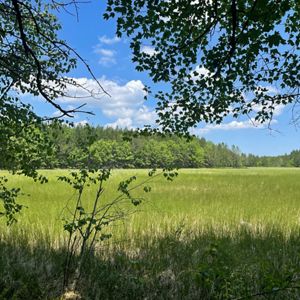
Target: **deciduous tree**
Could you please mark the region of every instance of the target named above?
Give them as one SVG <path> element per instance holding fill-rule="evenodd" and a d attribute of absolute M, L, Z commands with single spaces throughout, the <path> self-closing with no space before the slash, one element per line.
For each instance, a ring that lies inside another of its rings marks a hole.
<path fill-rule="evenodd" d="M 27 94 L 41 97 L 58 111 L 60 117 L 66 116 L 71 117 L 77 112 L 89 112 L 82 110 L 83 104 L 73 109 L 68 109 L 60 105 L 57 101 L 57 97 L 75 97 L 68 92 L 70 87 L 82 89 L 91 96 L 104 93 L 102 86 L 98 83 L 99 91 L 90 91 L 73 78 L 68 77 L 68 73 L 76 67 L 77 61 L 83 63 L 93 78 L 94 76 L 89 67 L 79 54 L 69 45 L 57 36 L 61 26 L 55 14 L 71 5 L 76 6 L 76 1 L 65 2 L 34 0 L 2 0 L 0 4 L 0 150 L 2 163 L 1 167 L 20 172 L 37 180 L 45 181 L 44 176 L 39 176 L 36 170 L 42 166 L 43 162 L 52 150 L 50 141 L 44 130 L 45 119 L 35 114 L 30 105 L 24 104 L 22 95 Z M 4 206 L 7 210 L 5 197 L 0 196 L 4 202 Z M 5 188 L 1 186 L 0 193 Z"/>
<path fill-rule="evenodd" d="M 271 122 L 276 106 L 291 103 L 296 104 L 299 98 L 300 68 L 299 50 L 300 46 L 300 4 L 298 0 L 208 0 L 202 1 L 180 0 L 176 1 L 158 0 L 109 0 L 104 18 L 117 18 L 117 36 L 127 35 L 131 37 L 131 47 L 137 70 L 148 72 L 154 82 L 170 82 L 170 89 L 156 93 L 158 118 L 157 122 L 164 132 L 186 132 L 201 121 L 219 123 L 228 115 L 235 117 L 246 114 L 254 122 Z"/>

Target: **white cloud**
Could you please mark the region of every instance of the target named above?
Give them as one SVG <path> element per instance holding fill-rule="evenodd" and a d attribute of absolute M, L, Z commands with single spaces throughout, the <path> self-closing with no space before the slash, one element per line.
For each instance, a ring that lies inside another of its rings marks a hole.
<path fill-rule="evenodd" d="M 111 45 L 117 43 L 121 41 L 121 39 L 116 36 L 111 38 L 110 38 L 105 35 L 102 36 L 98 38 L 100 43 L 102 44 Z"/>
<path fill-rule="evenodd" d="M 151 125 L 155 123 L 156 115 L 155 111 L 151 109 L 144 104 L 144 97 L 146 94 L 143 83 L 139 80 L 131 80 L 124 84 L 121 84 L 103 77 L 98 80 L 101 85 L 110 95 L 110 97 L 99 90 L 99 86 L 95 80 L 84 78 L 73 78 L 82 88 L 69 85 L 67 88 L 68 97 L 63 97 L 58 99 L 58 102 L 67 105 L 75 107 L 83 103 L 87 103 L 86 110 L 92 110 L 96 113 L 100 111 L 108 118 L 114 120 L 106 126 L 115 127 L 129 127 L 127 128 L 141 127 L 144 125 Z"/>
<path fill-rule="evenodd" d="M 77 103 L 82 103 L 83 98 L 88 104 L 101 107 L 104 109 L 109 109 L 126 108 L 135 107 L 141 105 L 144 101 L 144 97 L 146 94 L 143 83 L 139 80 L 131 80 L 124 84 L 120 84 L 115 81 L 109 80 L 104 77 L 102 77 L 97 80 L 98 82 L 92 79 L 88 79 L 83 77 L 84 78 L 71 78 L 80 86 L 68 85 L 66 91 L 69 97 L 63 97 L 58 99 L 59 102 L 64 103 L 72 104 Z M 110 96 L 104 94 L 100 88 L 99 83 Z"/>
<path fill-rule="evenodd" d="M 98 38 L 99 42 L 94 48 L 94 52 L 98 54 L 100 56 L 99 60 L 99 64 L 108 67 L 117 63 L 116 58 L 117 51 L 111 49 L 103 48 L 103 45 L 110 46 L 121 41 L 121 39 L 117 37 L 110 38 L 105 35 Z"/>
<path fill-rule="evenodd" d="M 273 112 L 273 116 L 278 116 L 282 114 L 285 107 L 285 105 L 281 104 L 274 104 L 270 102 L 269 104 L 275 108 L 271 111 Z M 266 94 L 273 96 L 280 94 L 280 90 L 274 86 L 260 86 L 257 88 L 262 88 L 266 89 Z M 254 112 L 262 111 L 264 107 L 263 105 L 259 104 L 255 104 L 251 106 Z M 271 110 L 266 108 L 265 109 L 265 110 L 270 112 Z M 267 104 L 266 106 L 268 106 Z"/>
<path fill-rule="evenodd" d="M 201 66 L 197 66 L 194 71 L 195 73 L 196 71 L 199 75 L 203 75 L 206 76 L 210 74 L 208 73 L 210 73 L 208 69 L 202 66 L 200 67 Z"/>
<path fill-rule="evenodd" d="M 99 64 L 103 65 L 104 66 L 108 66 L 115 65 L 116 63 L 116 59 L 109 57 L 104 57 L 106 56 L 102 57 L 99 60 Z"/>
<path fill-rule="evenodd" d="M 141 51 L 142 52 L 151 56 L 155 55 L 157 52 L 158 51 L 155 51 L 154 47 L 150 46 L 142 46 Z"/>
<path fill-rule="evenodd" d="M 202 128 L 196 128 L 192 130 L 192 134 L 198 135 L 202 135 L 215 130 L 223 130 L 227 131 L 231 130 L 252 129 L 259 129 L 266 128 L 266 124 L 264 124 L 257 122 L 253 119 L 249 119 L 251 120 L 241 121 L 237 121 L 235 120 L 228 123 L 219 124 L 215 125 L 213 124 L 209 124 Z M 271 124 L 274 124 L 278 122 L 275 119 L 271 121 Z"/>
<path fill-rule="evenodd" d="M 278 116 L 282 114 L 284 110 L 285 106 L 286 105 L 280 104 L 278 104 L 274 106 L 273 112 L 273 116 Z M 259 104 L 256 104 L 252 106 L 252 108 L 254 112 L 258 112 L 263 110 L 263 105 Z"/>
<path fill-rule="evenodd" d="M 96 49 L 95 47 L 95 53 L 96 53 L 100 55 L 99 64 L 103 65 L 104 66 L 110 66 L 116 64 L 116 60 L 115 55 L 116 57 L 116 51 L 108 49 L 102 48 L 97 47 Z"/>
<path fill-rule="evenodd" d="M 147 106 L 144 105 L 140 108 L 139 108 L 135 117 L 136 123 L 139 125 L 152 125 L 154 124 L 156 119 L 157 119 L 157 115 L 155 111 L 149 109 Z"/>
<path fill-rule="evenodd" d="M 203 77 L 208 77 L 213 75 L 213 73 L 212 73 L 206 68 L 202 66 L 197 66 L 190 74 L 192 80 L 195 81 L 201 79 Z"/>
<path fill-rule="evenodd" d="M 271 112 L 271 110 L 267 108 L 272 106 L 275 108 L 273 110 L 272 108 L 273 116 L 278 116 L 282 114 L 286 106 L 287 105 L 281 104 L 275 104 L 270 101 L 270 103 L 266 102 L 265 107 L 261 104 L 256 104 L 252 103 L 253 93 L 248 94 L 244 93 L 242 95 L 245 101 L 251 105 L 252 110 L 256 113 L 263 110 L 263 107 L 266 112 Z M 266 89 L 265 93 L 271 96 L 275 96 L 281 93 L 281 91 L 277 88 L 273 86 L 260 86 L 256 89 L 262 88 Z"/>
<path fill-rule="evenodd" d="M 53 118 L 56 118 L 61 116 L 62 114 L 60 111 L 56 110 L 52 115 Z"/>
<path fill-rule="evenodd" d="M 170 17 L 166 17 L 160 16 L 160 20 L 161 20 L 165 23 L 169 22 L 171 19 Z"/>
<path fill-rule="evenodd" d="M 264 87 L 267 89 L 267 94 L 268 94 L 272 96 L 280 94 L 280 90 L 274 86 L 268 86 Z M 274 105 L 273 115 L 275 116 L 279 116 L 283 111 L 285 107 L 285 105 L 281 104 L 276 104 L 278 105 Z M 261 104 L 258 110 L 260 110 L 262 109 L 262 105 Z"/>
<path fill-rule="evenodd" d="M 279 94 L 280 91 L 275 87 L 273 86 L 267 86 L 266 88 L 268 91 L 268 93 L 273 94 Z"/>
<path fill-rule="evenodd" d="M 264 89 L 266 90 L 265 93 L 270 95 L 279 94 L 280 92 L 280 90 L 274 86 L 257 86 L 257 90 L 260 91 L 258 90 Z"/>
<path fill-rule="evenodd" d="M 278 116 L 282 114 L 284 109 L 286 106 L 282 104 L 278 104 L 280 105 L 276 105 L 274 110 L 273 113 L 274 116 Z"/>
<path fill-rule="evenodd" d="M 156 120 L 157 116 L 156 112 L 143 105 L 142 107 L 134 109 L 126 109 L 119 111 L 118 115 L 122 117 L 120 117 L 114 122 L 106 124 L 106 127 L 110 127 L 115 128 L 117 127 L 122 128 L 134 129 L 132 128 L 142 127 L 145 125 L 154 125 Z M 117 114 L 114 115 L 117 116 Z"/>
<path fill-rule="evenodd" d="M 115 55 L 115 51 L 113 50 L 106 49 L 102 48 L 98 48 L 100 49 L 95 50 L 95 52 L 103 56 L 110 57 L 114 57 Z"/>
<path fill-rule="evenodd" d="M 106 128 L 107 127 L 117 128 L 115 127 L 122 128 L 133 129 L 139 127 L 141 128 L 145 125 L 154 125 L 157 117 L 157 114 L 144 105 L 141 108 L 128 110 L 123 110 L 126 111 L 124 114 L 120 114 L 122 117 L 119 118 L 114 122 L 106 124 Z"/>
<path fill-rule="evenodd" d="M 106 124 L 105 128 L 106 127 L 110 127 L 115 129 L 116 128 L 124 128 L 131 129 L 133 128 L 132 123 L 133 125 L 132 119 L 128 118 L 120 118 L 118 119 L 114 122 Z"/>
<path fill-rule="evenodd" d="M 83 126 L 89 123 L 87 120 L 81 120 L 83 121 L 75 122 L 74 123 L 75 128 L 76 127 L 81 126 Z"/>

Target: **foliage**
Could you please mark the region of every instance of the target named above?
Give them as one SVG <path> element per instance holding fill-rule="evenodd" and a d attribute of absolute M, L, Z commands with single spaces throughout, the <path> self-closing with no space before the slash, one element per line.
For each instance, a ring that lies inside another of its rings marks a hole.
<path fill-rule="evenodd" d="M 5 216 L 7 221 L 7 225 L 11 225 L 12 223 L 16 222 L 15 215 L 17 213 L 21 210 L 23 206 L 17 203 L 16 204 L 16 199 L 20 193 L 20 189 L 18 188 L 7 189 L 6 182 L 7 184 L 8 180 L 6 177 L 2 176 L 1 178 L 0 176 L 0 198 L 1 200 L 2 198 L 4 211 L 0 211 L 0 217 Z"/>
<path fill-rule="evenodd" d="M 60 176 L 58 179 L 67 183 L 77 192 L 77 199 L 71 216 L 71 220 L 65 220 L 64 229 L 68 232 L 67 253 L 64 269 L 64 287 L 76 292 L 78 282 L 81 277 L 84 265 L 88 256 L 93 254 L 97 244 L 111 238 L 112 234 L 108 231 L 112 224 L 122 221 L 128 216 L 135 212 L 128 205 L 130 202 L 135 207 L 141 204 L 143 197 L 138 197 L 133 195 L 133 191 L 138 188 L 142 187 L 145 193 L 151 192 L 151 187 L 147 184 L 162 173 L 167 180 L 173 180 L 178 174 L 170 170 L 164 170 L 156 175 L 156 170 L 153 170 L 148 173 L 149 178 L 140 183 L 133 185 L 137 178 L 136 176 L 132 176 L 126 180 L 120 182 L 117 190 L 119 194 L 108 201 L 103 202 L 103 193 L 105 189 L 105 184 L 111 176 L 110 169 L 94 170 L 88 170 L 82 169 L 77 172 L 71 172 L 69 176 Z M 83 194 L 86 188 L 94 185 L 96 188 L 95 196 L 92 202 L 85 199 Z M 72 264 L 75 255 L 78 255 L 75 267 L 75 271 L 72 272 Z"/>
<path fill-rule="evenodd" d="M 198 168 L 204 167 L 211 168 L 230 167 L 234 168 L 247 167 L 299 167 L 299 163 L 300 159 L 299 150 L 295 150 L 288 154 L 277 156 L 261 156 L 250 154 L 246 155 L 236 146 L 229 147 L 223 143 L 215 144 L 202 138 L 193 138 L 188 140 L 174 135 L 167 135 L 163 137 L 158 135 L 144 136 L 143 135 L 135 136 L 135 132 L 127 130 L 87 126 L 78 126 L 76 127 L 51 125 L 47 127 L 47 136 L 52 145 L 52 157 L 42 162 L 42 166 L 46 168 L 79 168 L 84 166 L 88 166 L 92 168 L 101 168 L 105 167 L 112 168 L 162 168 L 166 167 L 185 168 Z M 130 136 L 129 139 L 124 140 L 124 136 Z M 0 157 L 0 167 L 2 162 Z"/>
<path fill-rule="evenodd" d="M 86 68 L 99 85 L 99 91 L 93 91 L 93 97 L 104 92 L 101 86 L 95 78 L 88 65 L 74 49 L 57 36 L 61 26 L 56 15 L 60 10 L 72 5 L 76 6 L 76 2 L 68 3 L 53 1 L 34 0 L 34 1 L 5 0 L 0 2 L 0 137 L 1 167 L 31 177 L 42 182 L 48 181 L 42 176 L 38 175 L 37 169 L 43 167 L 43 163 L 48 160 L 52 152 L 52 145 L 45 133 L 45 119 L 38 116 L 34 113 L 31 106 L 24 103 L 24 96 L 28 95 L 40 97 L 57 110 L 59 117 L 66 116 L 71 117 L 77 112 L 83 112 L 82 105 L 73 109 L 66 109 L 57 102 L 57 97 L 67 97 L 72 96 L 68 91 L 68 87 L 75 87 L 83 90 L 90 95 L 90 91 L 73 79 L 67 76 L 70 71 L 76 67 L 78 61 L 84 64 Z M 6 202 L 5 198 L 0 199 Z"/>
<path fill-rule="evenodd" d="M 35 179 L 39 179 L 36 169 L 42 166 L 42 162 L 48 159 L 52 153 L 52 146 L 48 135 L 45 131 L 45 125 L 43 125 L 41 119 L 36 116 L 31 110 L 29 105 L 23 104 L 16 98 L 5 95 L 5 99 L 0 100 L 0 143 L 1 159 L 0 168 L 9 169 L 15 172 L 19 171 L 21 173 L 27 176 L 33 177 Z"/>
<path fill-rule="evenodd" d="M 6 86 L 11 85 L 15 88 L 23 93 L 29 93 L 36 96 L 42 95 L 51 102 L 58 96 L 61 95 L 61 91 L 67 83 L 62 80 L 62 74 L 67 73 L 76 66 L 76 61 L 71 56 L 71 52 L 66 47 L 63 52 L 59 45 L 63 45 L 65 42 L 57 38 L 57 32 L 61 27 L 57 19 L 51 11 L 51 7 L 41 1 L 17 1 L 2 1 L 0 8 L 1 34 L 1 45 L 0 49 L 1 61 L 1 86 Z M 51 81 L 52 85 L 48 85 Z"/>
<path fill-rule="evenodd" d="M 66 89 L 69 86 L 84 89 L 88 94 L 90 91 L 71 78 L 66 75 L 77 66 L 77 60 L 82 62 L 90 73 L 92 77 L 94 77 L 89 67 L 76 51 L 63 40 L 58 37 L 58 33 L 61 28 L 61 26 L 56 15 L 60 10 L 65 8 L 70 5 L 76 5 L 75 2 L 68 3 L 62 2 L 37 0 L 31 1 L 6 0 L 1 2 L 0 7 L 0 22 L 1 26 L 0 37 L 1 76 L 0 77 L 1 100 L 6 99 L 8 95 L 18 93 L 23 94 L 27 93 L 33 96 L 40 96 L 55 108 L 63 116 L 67 116 L 72 117 L 75 112 L 80 112 L 81 106 L 77 108 L 69 110 L 63 108 L 56 101 L 58 97 L 66 96 L 71 96 Z M 99 82 L 99 91 L 104 92 Z M 97 96 L 97 90 L 92 93 Z"/>
<path fill-rule="evenodd" d="M 0 169 L 8 169 L 15 173 L 31 177 L 36 181 L 43 183 L 47 182 L 46 178 L 38 173 L 37 169 L 42 167 L 44 162 L 51 158 L 53 154 L 52 148 L 52 144 L 46 131 L 45 126 L 42 122 L 31 110 L 30 106 L 22 103 L 16 97 L 12 97 L 5 94 L 0 100 L 0 148 L 1 156 Z M 9 225 L 15 220 L 14 214 L 19 212 L 23 206 L 15 202 L 20 190 L 15 188 L 9 190 L 6 185 L 6 180 L 2 179 L 0 186 L 0 199 L 3 203 L 4 210 L 1 215 L 6 216 Z"/>
<path fill-rule="evenodd" d="M 63 126 L 59 129 L 52 126 L 48 126 L 47 130 L 50 139 L 53 145 L 53 156 L 50 163 L 45 162 L 45 167 L 50 168 L 56 167 L 63 168 L 73 168 L 85 166 L 93 168 L 162 168 L 166 167 L 183 168 L 214 167 L 239 167 L 243 165 L 241 153 L 237 147 L 230 148 L 224 144 L 216 145 L 203 139 L 196 138 L 188 140 L 175 136 L 168 136 L 162 137 L 157 135 L 147 136 L 138 136 L 134 137 L 135 132 L 118 129 L 96 127 L 92 127 L 87 125 L 74 127 Z M 128 135 L 132 137 L 127 140 L 123 139 L 124 135 Z"/>
<path fill-rule="evenodd" d="M 258 122 L 270 122 L 276 106 L 297 103 L 299 96 L 300 73 L 299 69 L 300 29 L 299 0 L 269 0 L 225 1 L 221 0 L 205 1 L 126 0 L 109 0 L 104 18 L 116 18 L 117 24 L 116 32 L 118 36 L 126 35 L 131 37 L 131 47 L 137 71 L 147 71 L 154 82 L 170 82 L 170 89 L 156 93 L 158 118 L 157 122 L 164 132 L 187 133 L 189 129 L 201 121 L 219 123 L 228 115 L 235 117 L 246 115 Z M 145 44 L 149 46 L 151 51 L 145 51 Z"/>
<path fill-rule="evenodd" d="M 46 162 L 52 150 L 52 146 L 45 134 L 43 119 L 34 113 L 31 106 L 23 103 L 22 95 L 41 96 L 63 115 L 70 116 L 78 110 L 66 110 L 57 103 L 57 97 L 68 96 L 66 88 L 70 86 L 84 88 L 66 75 L 76 67 L 76 63 L 81 57 L 64 41 L 58 38 L 58 32 L 61 27 L 54 12 L 64 7 L 65 3 L 47 2 L 38 0 L 32 1 L 5 0 L 0 3 L 0 75 L 0 136 L 1 168 L 17 170 L 26 175 L 38 179 L 36 169 L 42 167 L 42 160 Z"/>
<path fill-rule="evenodd" d="M 95 164 L 102 167 L 110 168 L 115 167 L 115 168 L 122 167 L 130 166 L 133 159 L 132 153 L 132 149 L 130 143 L 125 141 L 119 141 L 119 142 L 111 140 L 98 140 L 90 146 L 89 151 L 91 154 L 92 159 Z"/>

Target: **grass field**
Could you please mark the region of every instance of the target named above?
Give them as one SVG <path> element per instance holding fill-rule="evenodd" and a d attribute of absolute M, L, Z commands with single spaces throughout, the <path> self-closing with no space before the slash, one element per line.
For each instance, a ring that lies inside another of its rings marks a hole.
<path fill-rule="evenodd" d="M 87 264 L 81 283 L 80 293 L 83 299 L 238 299 L 242 297 L 264 299 L 300 299 L 300 293 L 300 169 L 258 169 L 220 169 L 181 170 L 178 177 L 172 183 L 158 177 L 151 184 L 153 190 L 145 195 L 140 188 L 135 194 L 143 194 L 145 200 L 139 208 L 139 212 L 112 228 L 113 238 L 102 244 L 98 251 Z M 64 258 L 64 237 L 62 229 L 62 218 L 66 216 L 65 205 L 74 201 L 74 192 L 65 184 L 57 181 L 57 176 L 67 174 L 66 170 L 41 171 L 49 178 L 49 183 L 41 185 L 23 177 L 9 177 L 11 186 L 20 186 L 24 193 L 18 201 L 28 206 L 18 218 L 18 223 L 10 228 L 1 223 L 0 258 L 0 299 L 58 299 L 61 294 L 61 268 Z M 115 170 L 106 188 L 103 201 L 107 201 L 115 194 L 118 183 L 132 175 L 137 175 L 139 181 L 146 177 L 147 170 Z M 85 195 L 86 202 L 93 198 L 94 190 L 89 190 Z"/>

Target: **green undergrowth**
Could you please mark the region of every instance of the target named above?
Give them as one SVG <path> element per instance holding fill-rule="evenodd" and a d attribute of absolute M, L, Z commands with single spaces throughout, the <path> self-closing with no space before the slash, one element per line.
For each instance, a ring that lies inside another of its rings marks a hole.
<path fill-rule="evenodd" d="M 97 245 L 95 252 L 91 253 L 84 268 L 79 287 L 79 294 L 82 299 L 281 299 L 300 299 L 300 229 L 299 225 L 300 209 L 300 169 L 248 169 L 236 170 L 224 169 L 222 170 L 181 170 L 178 178 L 169 183 L 159 178 L 152 183 L 152 192 L 144 195 L 145 199 L 138 212 L 107 230 L 113 234 L 112 238 Z M 24 192 L 19 201 L 27 206 L 18 218 L 18 222 L 8 229 L 2 221 L 0 225 L 0 299 L 60 299 L 63 294 L 62 286 L 63 266 L 66 255 L 66 238 L 62 230 L 62 218 L 67 217 L 66 203 L 74 201 L 73 191 L 57 180 L 57 176 L 68 173 L 64 169 L 54 171 L 42 171 L 49 177 L 49 183 L 42 185 L 35 183 L 23 177 L 9 177 L 11 186 L 20 186 Z M 115 193 L 118 182 L 136 174 L 141 181 L 146 175 L 146 170 L 115 170 L 111 179 L 106 187 L 104 202 Z M 93 190 L 85 193 L 86 202 L 92 197 Z"/>
<path fill-rule="evenodd" d="M 289 237 L 274 229 L 261 232 L 255 232 L 244 229 L 236 231 L 235 235 L 217 234 L 210 230 L 192 236 L 182 228 L 178 228 L 161 238 L 145 236 L 135 241 L 135 245 L 126 242 L 114 243 L 109 246 L 104 244 L 91 254 L 85 266 L 79 287 L 79 293 L 82 299 L 235 299 L 249 295 L 260 293 L 267 295 L 267 299 L 299 299 L 300 295 L 298 288 L 300 272 L 300 232 L 292 232 Z M 33 241 L 23 233 L 16 234 L 12 236 L 3 234 L 0 241 L 0 299 L 61 299 L 62 293 L 62 267 L 66 253 L 63 242 L 55 243 L 46 237 Z"/>

